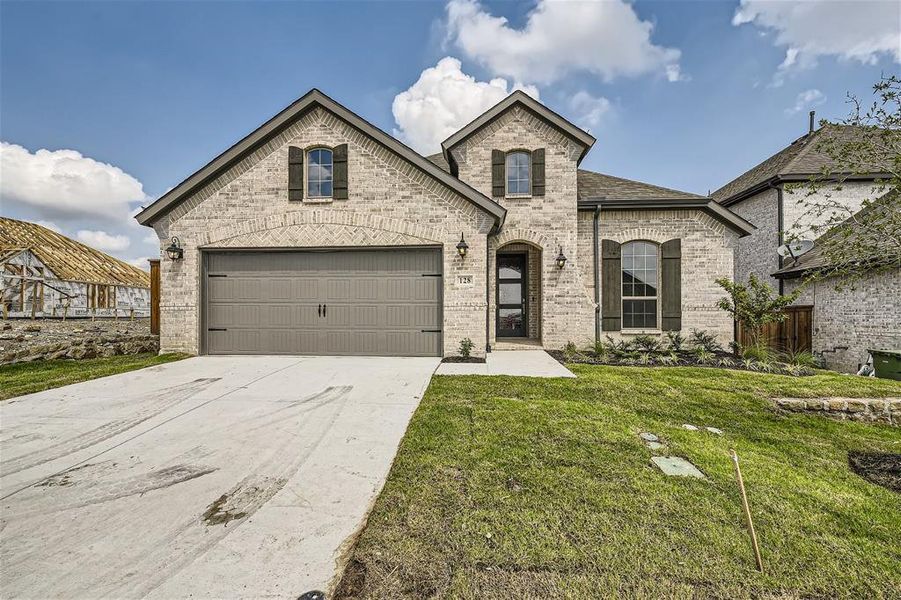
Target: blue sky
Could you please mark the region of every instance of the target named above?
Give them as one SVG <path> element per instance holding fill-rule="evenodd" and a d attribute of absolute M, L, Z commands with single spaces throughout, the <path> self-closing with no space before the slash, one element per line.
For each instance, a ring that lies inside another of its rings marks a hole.
<path fill-rule="evenodd" d="M 598 140 L 582 167 L 698 193 L 718 187 L 806 132 L 808 110 L 815 108 L 819 117 L 838 118 L 846 115 L 845 92 L 866 96 L 881 73 L 899 73 L 899 3 L 890 2 L 689 2 L 523 3 L 450 0 L 443 2 L 1 2 L 0 7 L 0 138 L 4 143 L 0 190 L 2 215 L 45 222 L 124 259 L 135 261 L 158 253 L 146 230 L 132 223 L 127 212 L 153 200 L 314 86 L 375 124 L 425 152 L 437 150 L 436 118 L 415 116 L 423 102 L 437 102 L 446 128 L 465 123 L 516 86 L 538 95 L 544 103 L 592 132 Z"/>

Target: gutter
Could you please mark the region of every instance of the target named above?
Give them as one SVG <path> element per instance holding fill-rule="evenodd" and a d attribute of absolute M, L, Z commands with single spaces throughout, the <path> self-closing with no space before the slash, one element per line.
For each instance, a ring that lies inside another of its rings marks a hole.
<path fill-rule="evenodd" d="M 816 173 L 802 173 L 786 175 L 777 175 L 769 178 L 718 202 L 721 206 L 728 207 L 771 187 L 784 183 L 808 182 L 812 177 L 819 177 L 823 173 Z M 890 179 L 892 175 L 885 173 L 857 174 L 851 173 L 835 173 L 824 179 L 824 181 L 874 181 L 878 179 Z"/>
<path fill-rule="evenodd" d="M 600 298 L 599 281 L 599 268 L 600 264 L 598 244 L 599 240 L 599 221 L 601 206 L 596 206 L 593 218 L 593 262 L 595 317 L 595 344 L 599 343 L 601 332 Z"/>
<path fill-rule="evenodd" d="M 783 189 L 782 185 L 777 184 L 774 186 L 777 191 L 777 224 L 778 246 L 782 246 L 784 242 L 784 208 Z M 784 282 L 782 278 L 779 278 L 778 285 L 778 292 L 780 296 L 784 296 Z M 784 265 L 784 260 L 782 256 L 777 253 L 778 261 L 778 270 L 782 269 Z"/>
<path fill-rule="evenodd" d="M 591 198 L 577 200 L 577 210 L 655 210 L 672 209 L 676 210 L 699 209 L 738 232 L 743 237 L 751 234 L 758 228 L 738 215 L 707 197 L 700 197 L 693 199 L 653 198 L 629 199 Z"/>

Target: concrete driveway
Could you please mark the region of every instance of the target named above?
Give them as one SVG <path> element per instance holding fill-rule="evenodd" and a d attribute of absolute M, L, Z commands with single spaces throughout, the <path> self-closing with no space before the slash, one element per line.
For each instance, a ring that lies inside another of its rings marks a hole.
<path fill-rule="evenodd" d="M 381 488 L 408 423 L 440 359 L 432 358 L 272 357 L 199 357 L 0 402 L 0 577 L 3 597 L 60 598 L 297 597 L 309 590 L 329 590 L 340 559 Z"/>

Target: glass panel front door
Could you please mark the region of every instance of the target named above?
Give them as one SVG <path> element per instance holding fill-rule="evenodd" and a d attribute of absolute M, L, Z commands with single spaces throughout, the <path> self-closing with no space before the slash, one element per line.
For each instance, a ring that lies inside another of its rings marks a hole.
<path fill-rule="evenodd" d="M 497 337 L 525 337 L 527 329 L 526 316 L 526 254 L 497 254 L 497 309 L 496 332 Z"/>

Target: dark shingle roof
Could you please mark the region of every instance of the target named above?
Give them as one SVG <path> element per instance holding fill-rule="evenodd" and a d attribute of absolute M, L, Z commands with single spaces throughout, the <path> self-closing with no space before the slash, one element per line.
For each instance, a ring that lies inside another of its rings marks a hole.
<path fill-rule="evenodd" d="M 696 200 L 704 197 L 698 195 L 649 184 L 590 171 L 579 169 L 577 174 L 578 200 L 601 199 L 678 199 Z M 449 173 L 449 165 L 441 152 L 425 157 L 430 161 Z"/>
<path fill-rule="evenodd" d="M 754 187 L 777 177 L 796 176 L 806 176 L 819 173 L 825 168 L 832 169 L 838 168 L 836 164 L 822 146 L 852 142 L 862 136 L 873 135 L 880 130 L 874 128 L 845 125 L 828 124 L 799 138 L 786 147 L 712 193 L 712 197 L 718 202 L 726 202 Z"/>

